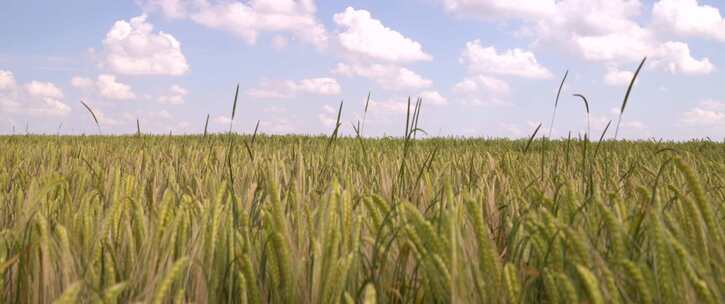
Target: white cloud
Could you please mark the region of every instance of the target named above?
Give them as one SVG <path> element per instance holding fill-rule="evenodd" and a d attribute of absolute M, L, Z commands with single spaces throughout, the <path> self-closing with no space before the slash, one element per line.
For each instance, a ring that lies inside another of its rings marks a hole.
<path fill-rule="evenodd" d="M 136 98 L 136 96 L 129 85 L 121 83 L 117 81 L 114 75 L 103 74 L 98 76 L 96 83 L 96 87 L 100 95 L 107 98 L 117 100 L 127 100 Z"/>
<path fill-rule="evenodd" d="M 398 63 L 405 62 L 424 61 L 428 61 L 432 60 L 432 56 L 424 52 L 420 43 L 404 36 L 400 33 L 389 28 L 383 25 L 381 21 L 373 18 L 369 12 L 365 10 L 357 10 L 351 7 L 347 7 L 343 12 L 334 15 L 334 22 L 345 29 L 337 37 L 342 48 L 351 53 L 364 56 L 368 58 Z"/>
<path fill-rule="evenodd" d="M 636 26 L 626 30 L 598 35 L 580 35 L 576 34 L 572 39 L 573 46 L 581 55 L 585 59 L 591 61 L 609 62 L 616 61 L 622 61 L 629 62 L 638 60 L 645 56 L 649 55 L 655 47 L 655 43 L 651 34 L 648 30 Z"/>
<path fill-rule="evenodd" d="M 706 100 L 705 100 L 700 103 L 700 106 L 709 109 L 725 112 L 725 102 L 710 99 Z"/>
<path fill-rule="evenodd" d="M 633 77 L 634 73 L 630 71 L 625 71 L 612 67 L 610 67 L 604 77 L 604 81 L 607 85 L 614 86 L 624 86 L 628 85 Z"/>
<path fill-rule="evenodd" d="M 324 77 L 325 78 L 320 78 L 304 79 L 295 84 L 294 90 L 297 91 L 310 94 L 325 95 L 337 95 L 341 93 L 341 88 L 339 84 L 336 79 Z"/>
<path fill-rule="evenodd" d="M 340 94 L 341 88 L 336 79 L 325 77 L 315 78 L 303 79 L 299 81 L 294 81 L 290 80 L 277 82 L 263 81 L 256 87 L 248 90 L 247 94 L 253 97 L 265 99 L 283 99 L 295 97 L 299 94 L 305 94 L 331 96 Z"/>
<path fill-rule="evenodd" d="M 28 94 L 33 97 L 45 97 L 57 99 L 63 99 L 63 91 L 52 83 L 48 82 L 33 81 L 25 85 L 25 88 Z"/>
<path fill-rule="evenodd" d="M 122 117 L 122 119 L 114 118 L 108 115 L 102 110 L 95 106 L 93 111 L 101 126 L 115 126 L 120 125 L 124 123 L 123 118 L 127 121 L 135 120 L 137 116 L 131 116 L 127 114 Z"/>
<path fill-rule="evenodd" d="M 186 74 L 189 70 L 189 66 L 181 50 L 180 42 L 171 35 L 163 32 L 154 33 L 152 24 L 146 22 L 146 15 L 132 18 L 128 21 L 122 20 L 116 21 L 107 34 L 103 42 L 106 54 L 104 63 L 106 67 L 115 72 L 121 74 L 171 75 L 176 76 Z"/>
<path fill-rule="evenodd" d="M 158 101 L 163 104 L 171 104 L 176 105 L 184 103 L 184 99 L 188 92 L 186 89 L 178 85 L 172 85 L 169 89 L 167 94 L 163 95 L 159 97 Z"/>
<path fill-rule="evenodd" d="M 335 74 L 351 77 L 356 76 L 364 77 L 374 81 L 384 88 L 393 90 L 416 89 L 420 89 L 428 87 L 432 85 L 432 81 L 424 78 L 420 75 L 406 68 L 394 65 L 372 64 L 352 64 L 338 63 L 336 67 L 332 72 Z"/>
<path fill-rule="evenodd" d="M 466 93 L 471 93 L 475 92 L 479 90 L 479 86 L 477 82 L 475 80 L 468 78 L 465 79 L 455 84 L 452 89 L 455 93 L 465 94 Z"/>
<path fill-rule="evenodd" d="M 527 78 L 544 79 L 553 77 L 549 70 L 539 64 L 532 52 L 516 49 L 503 51 L 499 54 L 493 46 L 487 47 L 483 47 L 480 40 L 466 42 L 466 47 L 460 59 L 461 63 L 466 65 L 469 72 L 474 73 L 509 75 Z"/>
<path fill-rule="evenodd" d="M 422 99 L 422 100 L 424 104 L 440 105 L 446 105 L 448 104 L 448 100 L 437 91 L 432 91 L 428 90 L 430 91 L 424 91 L 417 95 Z"/>
<path fill-rule="evenodd" d="M 305 42 L 310 43 L 318 47 L 323 48 L 327 45 L 328 35 L 323 25 L 317 21 L 315 16 L 316 8 L 313 0 L 303 0 L 299 1 L 289 0 L 252 0 L 247 3 L 236 1 L 220 1 L 213 3 L 205 1 L 197 1 L 193 7 L 187 6 L 184 10 L 189 11 L 188 16 L 194 21 L 205 26 L 230 32 L 240 37 L 250 44 L 255 44 L 260 32 L 283 32 L 288 33 Z"/>
<path fill-rule="evenodd" d="M 72 109 L 62 101 L 64 95 L 62 90 L 54 84 L 49 82 L 32 81 L 21 86 L 17 86 L 13 73 L 9 71 L 0 70 L 0 113 L 19 114 L 26 114 L 34 116 L 60 116 L 68 114 Z"/>
<path fill-rule="evenodd" d="M 493 106 L 491 107 L 509 106 L 513 104 L 511 102 L 496 96 L 486 95 L 483 96 L 473 95 L 462 96 L 459 102 L 463 105 L 470 106 Z"/>
<path fill-rule="evenodd" d="M 671 41 L 663 44 L 658 50 L 655 64 L 664 66 L 667 70 L 673 74 L 698 75 L 704 75 L 709 74 L 715 70 L 714 65 L 706 58 L 699 60 L 693 58 L 690 53 L 690 49 L 687 44 L 680 42 L 672 42 Z"/>
<path fill-rule="evenodd" d="M 507 82 L 496 78 L 482 75 L 475 75 L 466 78 L 453 86 L 453 91 L 460 94 L 470 94 L 477 93 L 484 91 L 497 96 L 505 95 L 510 92 L 510 87 Z"/>
<path fill-rule="evenodd" d="M 534 25 L 538 34 L 543 34 L 542 39 L 559 39 L 567 37 L 604 35 L 617 32 L 626 32 L 639 26 L 631 18 L 640 15 L 642 7 L 640 0 L 563 0 L 556 3 L 555 14 L 547 18 L 539 18 Z"/>
<path fill-rule="evenodd" d="M 160 110 L 162 111 L 155 112 L 151 112 L 147 117 L 163 119 L 167 119 L 168 120 L 173 119 L 173 115 L 169 112 L 166 110 Z"/>
<path fill-rule="evenodd" d="M 649 31 L 641 29 L 641 31 L 626 33 L 616 33 L 600 36 L 579 37 L 575 40 L 578 48 L 583 54 L 584 58 L 592 61 L 619 62 L 623 59 L 630 61 L 638 60 L 645 56 L 649 56 L 656 67 L 661 67 L 673 74 L 696 75 L 703 75 L 711 73 L 715 68 L 708 58 L 697 59 L 692 57 L 689 46 L 682 42 L 659 42 L 654 40 Z"/>
<path fill-rule="evenodd" d="M 14 89 L 16 86 L 16 82 L 13 73 L 9 71 L 4 70 L 0 70 L 0 90 L 5 90 Z"/>
<path fill-rule="evenodd" d="M 712 100 L 708 100 L 701 102 L 695 107 L 684 113 L 680 121 L 687 125 L 707 127 L 725 127 L 725 102 L 723 102 Z"/>
<path fill-rule="evenodd" d="M 49 116 L 60 116 L 68 114 L 72 110 L 69 106 L 57 99 L 49 97 L 43 97 L 40 102 L 38 106 L 28 108 L 28 113 L 32 115 Z"/>
<path fill-rule="evenodd" d="M 408 106 L 407 101 L 385 100 L 370 100 L 369 106 L 371 110 L 375 112 L 405 114 L 408 110 Z M 413 107 L 412 100 L 411 101 L 411 108 Z"/>
<path fill-rule="evenodd" d="M 707 38 L 721 41 L 725 41 L 725 22 L 720 13 L 719 9 L 708 5 L 699 5 L 697 0 L 662 0 L 655 3 L 652 10 L 652 18 L 656 29 L 670 31 L 683 36 L 694 36 Z"/>
<path fill-rule="evenodd" d="M 655 21 L 651 27 L 642 26 L 636 19 L 642 12 L 644 5 L 641 0 L 562 0 L 554 2 L 550 0 L 533 1 L 473 0 L 443 0 L 448 10 L 470 15 L 475 15 L 489 19 L 509 19 L 522 20 L 523 24 L 516 33 L 520 36 L 533 38 L 533 47 L 544 45 L 553 45 L 562 50 L 570 51 L 589 61 L 599 62 L 609 65 L 621 65 L 639 61 L 643 56 L 649 56 L 652 62 L 659 62 L 656 66 L 676 74 L 697 75 L 707 74 L 713 71 L 714 67 L 708 58 L 695 58 L 690 54 L 689 47 L 683 42 L 661 40 L 654 32 L 659 28 L 675 27 L 681 33 L 716 36 L 722 31 L 722 18 L 710 8 L 706 6 L 698 6 L 695 0 L 682 0 L 662 1 L 656 5 L 653 12 Z M 497 54 L 488 50 L 489 57 Z M 701 15 L 699 22 L 693 21 Z M 478 51 L 486 50 L 479 46 Z"/>
<path fill-rule="evenodd" d="M 230 118 L 226 116 L 221 115 L 213 118 L 212 121 L 213 122 L 217 124 L 229 125 L 232 121 Z"/>
<path fill-rule="evenodd" d="M 533 18 L 543 18 L 552 16 L 556 10 L 556 6 L 553 0 L 520 0 L 516 1 L 506 0 L 443 0 L 444 7 L 447 11 L 468 16 L 473 16 L 485 19 L 520 18 L 530 19 Z"/>
<path fill-rule="evenodd" d="M 334 127 L 337 121 L 337 110 L 331 106 L 327 105 L 324 105 L 321 112 L 318 114 L 318 118 L 322 125 L 326 127 Z"/>
<path fill-rule="evenodd" d="M 71 80 L 71 85 L 74 87 L 81 89 L 85 89 L 92 88 L 94 85 L 93 80 L 89 78 L 78 76 L 74 76 Z"/>

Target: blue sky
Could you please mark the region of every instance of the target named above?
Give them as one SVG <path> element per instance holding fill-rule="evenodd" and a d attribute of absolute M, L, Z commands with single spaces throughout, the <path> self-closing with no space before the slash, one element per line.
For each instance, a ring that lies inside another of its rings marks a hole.
<path fill-rule="evenodd" d="M 0 133 L 25 133 L 26 124 L 32 133 L 93 133 L 97 130 L 79 101 L 84 100 L 98 113 L 104 134 L 135 133 L 137 117 L 145 133 L 202 133 L 205 117 L 209 113 L 211 131 L 227 130 L 234 88 L 240 84 L 240 101 L 233 128 L 238 132 L 250 132 L 259 119 L 261 132 L 318 134 L 331 132 L 339 102 L 344 99 L 343 132 L 351 134 L 350 124 L 362 118 L 362 109 L 369 90 L 373 95 L 365 127 L 366 136 L 399 135 L 403 132 L 407 96 L 424 98 L 420 125 L 431 135 L 525 138 L 541 121 L 548 133 L 555 91 L 565 70 L 569 70 L 552 135 L 578 134 L 587 130 L 583 104 L 571 94 L 584 93 L 591 105 L 591 131 L 597 138 L 609 120 L 616 122 L 619 107 L 634 69 L 643 56 L 649 56 L 624 115 L 620 136 L 628 138 L 662 138 L 679 140 L 709 136 L 717 140 L 725 136 L 725 92 L 720 88 L 723 81 L 725 22 L 720 14 L 725 5 L 718 1 L 684 0 L 641 1 L 635 0 L 408 0 L 393 1 L 231 0 L 40 1 L 11 0 L 0 3 Z"/>

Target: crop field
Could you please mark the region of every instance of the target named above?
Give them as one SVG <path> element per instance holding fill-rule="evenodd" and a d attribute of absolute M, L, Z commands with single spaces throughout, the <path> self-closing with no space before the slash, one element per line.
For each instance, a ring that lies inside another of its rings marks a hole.
<path fill-rule="evenodd" d="M 496 140 L 440 138 L 364 139 L 352 137 L 210 135 L 206 136 L 0 136 L 0 302 L 5 303 L 266 303 L 722 303 L 725 299 L 725 144 L 709 141 L 678 143 L 648 141 L 530 140 Z"/>

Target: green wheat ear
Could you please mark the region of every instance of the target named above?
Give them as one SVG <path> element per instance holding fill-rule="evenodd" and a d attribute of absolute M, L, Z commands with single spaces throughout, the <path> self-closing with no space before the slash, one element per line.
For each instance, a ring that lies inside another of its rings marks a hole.
<path fill-rule="evenodd" d="M 585 106 L 586 113 L 587 127 L 587 133 L 589 137 L 591 137 L 590 132 L 590 110 L 589 103 L 585 96 L 584 96 L 581 94 L 574 94 L 573 96 L 581 98 Z"/>
<path fill-rule="evenodd" d="M 525 155 L 528 151 L 531 144 L 536 136 L 542 125 L 542 123 L 539 123 L 539 124 L 536 128 L 532 134 L 529 138 L 524 149 L 524 153 Z"/>
<path fill-rule="evenodd" d="M 140 123 L 138 118 L 136 119 L 137 131 L 137 137 L 141 137 L 142 134 L 141 133 Z"/>
<path fill-rule="evenodd" d="M 96 115 L 89 105 L 87 105 L 82 99 L 80 102 L 86 109 L 91 115 L 98 129 L 100 135 L 101 131 L 101 128 L 98 120 Z M 27 130 L 27 125 L 26 128 Z"/>
<path fill-rule="evenodd" d="M 206 119 L 204 124 L 204 128 L 203 137 L 206 137 L 208 133 L 208 127 L 210 115 L 208 114 L 207 113 Z"/>
<path fill-rule="evenodd" d="M 620 109 L 619 117 L 617 123 L 615 131 L 614 139 L 616 140 L 619 130 L 622 117 L 628 103 L 629 98 L 633 87 L 636 80 L 639 74 L 647 59 L 647 57 L 644 57 L 635 72 L 630 82 Z"/>
<path fill-rule="evenodd" d="M 548 138 L 549 137 L 550 138 L 551 137 L 557 110 L 560 96 L 562 90 L 569 73 L 569 72 L 570 71 L 566 70 L 559 87 L 557 93 L 553 110 L 552 115 Z"/>
<path fill-rule="evenodd" d="M 55 304 L 66 304 L 77 303 L 79 295 L 81 291 L 83 284 L 80 280 L 68 286 L 61 296 L 52 303 Z"/>

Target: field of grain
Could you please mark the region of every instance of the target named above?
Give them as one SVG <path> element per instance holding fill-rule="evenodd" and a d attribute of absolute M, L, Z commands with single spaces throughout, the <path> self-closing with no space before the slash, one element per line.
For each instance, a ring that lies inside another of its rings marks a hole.
<path fill-rule="evenodd" d="M 247 136 L 104 136 L 66 137 L 32 136 L 0 137 L 0 303 L 134 303 L 263 303 L 481 303 L 722 303 L 725 299 L 725 144 L 706 140 L 684 143 L 568 140 L 392 139 L 362 139 L 350 137 Z"/>

